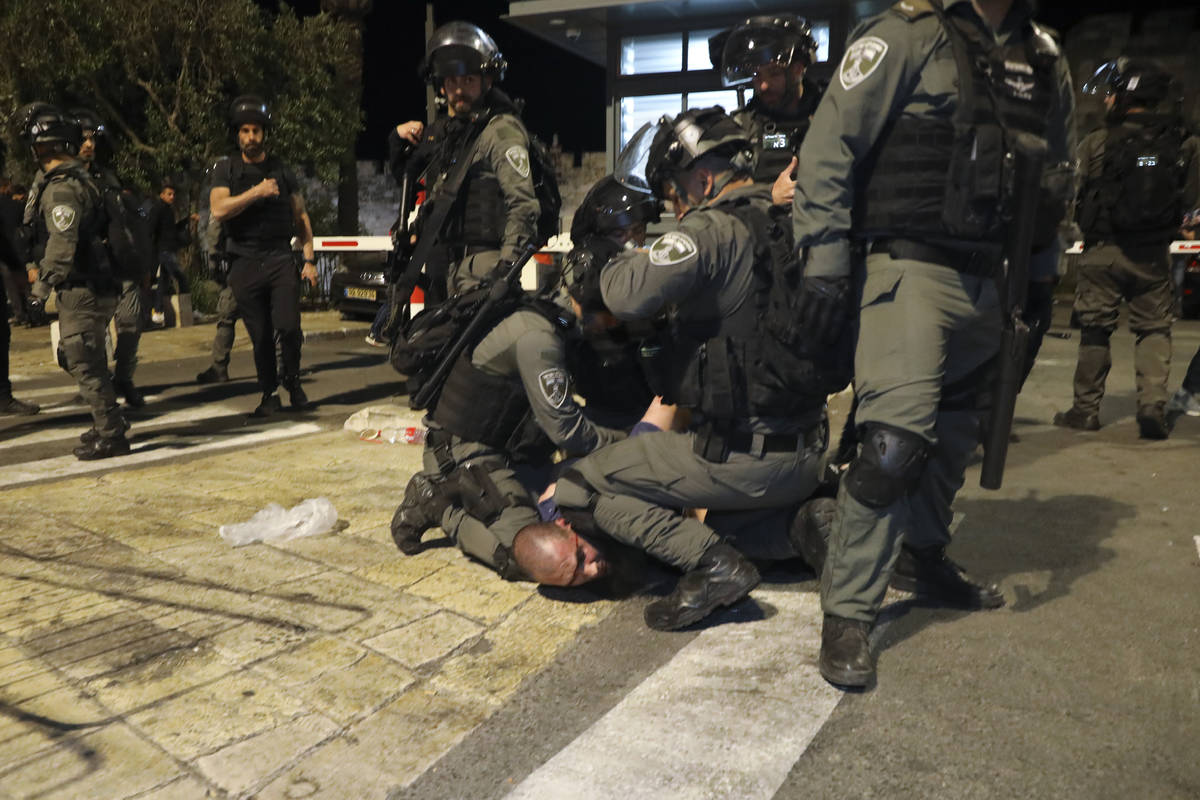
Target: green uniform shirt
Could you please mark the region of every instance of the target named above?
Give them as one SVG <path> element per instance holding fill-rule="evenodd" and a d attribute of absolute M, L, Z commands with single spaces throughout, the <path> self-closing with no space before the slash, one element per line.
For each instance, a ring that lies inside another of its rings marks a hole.
<path fill-rule="evenodd" d="M 90 179 L 80 179 L 80 171 L 84 168 L 80 161 L 72 160 L 54 168 L 42 178 L 45 184 L 33 213 L 41 217 L 47 236 L 44 254 L 38 266 L 39 281 L 55 288 L 66 281 L 71 274 L 78 272 L 75 262 L 82 229 L 90 225 L 99 203 L 98 191 Z M 37 181 L 31 193 L 39 191 Z"/>
<path fill-rule="evenodd" d="M 474 349 L 471 361 L 473 366 L 496 376 L 519 376 L 531 406 L 536 422 L 556 446 L 574 456 L 584 455 L 606 444 L 625 438 L 624 432 L 597 425 L 588 418 L 572 396 L 564 342 L 547 319 L 534 311 L 518 310 L 497 324 Z"/>
<path fill-rule="evenodd" d="M 534 191 L 531 175 L 528 134 L 520 120 L 512 114 L 501 113 L 491 118 L 477 140 L 471 167 L 468 172 L 468 180 L 494 178 L 499 185 L 505 208 L 505 219 L 500 251 L 501 260 L 516 256 L 521 242 L 535 238 L 540 207 Z"/>
<path fill-rule="evenodd" d="M 851 215 L 855 202 L 855 172 L 891 119 L 906 115 L 918 118 L 951 118 L 957 107 L 959 78 L 952 44 L 938 18 L 921 0 L 904 0 L 887 11 L 860 23 L 851 36 L 849 47 L 813 118 L 800 152 L 793 218 L 796 246 L 809 249 L 805 271 L 808 276 L 849 276 Z M 1048 164 L 1073 160 L 1068 122 L 1073 104 L 1069 71 L 1063 66 L 1047 126 Z M 1016 0 L 1000 29 L 993 32 L 968 0 L 945 0 L 945 13 L 969 18 L 1002 45 L 1030 31 L 1032 7 L 1027 0 Z"/>

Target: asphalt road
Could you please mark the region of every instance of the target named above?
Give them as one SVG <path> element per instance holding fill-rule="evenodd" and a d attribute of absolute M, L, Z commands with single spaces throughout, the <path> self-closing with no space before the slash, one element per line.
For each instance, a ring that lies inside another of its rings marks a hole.
<path fill-rule="evenodd" d="M 634 598 L 543 673 L 526 682 L 516 697 L 424 775 L 392 798 L 657 797 L 688 798 L 1044 798 L 1189 800 L 1200 796 L 1200 759 L 1196 757 L 1200 679 L 1197 591 L 1200 563 L 1195 486 L 1200 419 L 1182 418 L 1168 442 L 1145 442 L 1136 437 L 1131 335 L 1117 333 L 1102 432 L 1087 435 L 1046 424 L 1068 402 L 1078 336 L 1061 327 L 1047 345 L 1021 400 L 1005 486 L 999 493 L 980 490 L 975 465 L 956 504 L 956 539 L 950 553 L 974 573 L 999 583 L 1009 600 L 1006 609 L 967 613 L 915 604 L 911 597 L 892 593 L 873 637 L 879 657 L 879 685 L 867 694 L 834 694 L 815 676 L 819 623 L 815 579 L 801 567 L 776 568 L 749 601 L 697 629 L 667 635 L 648 631 L 640 618 L 644 598 Z M 1200 340 L 1200 326 L 1190 321 L 1177 327 L 1174 388 Z M 723 637 L 732 643 L 734 655 L 713 650 Z"/>

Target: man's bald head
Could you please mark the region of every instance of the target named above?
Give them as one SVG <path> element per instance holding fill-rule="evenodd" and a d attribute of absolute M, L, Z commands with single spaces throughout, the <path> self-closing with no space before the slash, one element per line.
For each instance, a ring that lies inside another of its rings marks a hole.
<path fill-rule="evenodd" d="M 580 537 L 562 519 L 554 522 L 537 523 L 526 526 L 520 530 L 514 540 L 512 550 L 514 558 L 523 571 L 539 584 L 554 586 L 578 586 L 603 576 L 608 570 L 608 564 L 604 557 L 590 542 Z"/>

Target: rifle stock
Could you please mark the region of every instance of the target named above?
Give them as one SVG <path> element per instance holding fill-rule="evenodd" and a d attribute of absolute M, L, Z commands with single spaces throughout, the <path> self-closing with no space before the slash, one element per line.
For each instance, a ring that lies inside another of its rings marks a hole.
<path fill-rule="evenodd" d="M 509 261 L 500 263 L 493 275 L 499 275 L 499 279 L 491 285 L 488 296 L 466 328 L 440 353 L 437 367 L 416 393 L 410 397 L 409 406 L 416 411 L 428 408 L 438 396 L 447 376 L 460 356 L 478 333 L 481 327 L 489 322 L 489 313 L 492 308 L 506 298 L 519 282 L 521 270 L 539 248 L 535 243 L 529 242 Z"/>
<path fill-rule="evenodd" d="M 1011 160 L 1010 218 L 1004 249 L 1004 273 L 999 279 L 1004 326 L 998 358 L 999 362 L 984 444 L 984 458 L 981 466 L 980 487 L 993 490 L 1001 488 L 1017 395 L 1021 386 L 1030 332 L 1023 318 L 1029 279 L 1029 263 L 1032 250 L 1042 175 L 1046 154 L 1046 140 L 1017 132 L 1009 156 Z"/>

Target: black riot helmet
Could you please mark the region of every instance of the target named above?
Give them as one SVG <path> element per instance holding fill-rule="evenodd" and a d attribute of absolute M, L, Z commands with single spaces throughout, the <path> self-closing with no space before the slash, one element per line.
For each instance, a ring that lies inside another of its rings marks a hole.
<path fill-rule="evenodd" d="M 474 74 L 491 77 L 497 82 L 503 79 L 507 64 L 492 37 L 476 25 L 463 21 L 453 21 L 439 27 L 428 41 L 421 71 L 424 78 L 437 88 L 447 77 Z"/>
<path fill-rule="evenodd" d="M 49 150 L 57 150 L 72 156 L 77 153 L 82 140 L 82 135 L 79 123 L 72 117 L 50 103 L 42 102 L 34 102 L 23 107 L 19 113 L 21 124 L 21 138 L 29 148 L 35 160 L 40 160 L 43 154 Z"/>
<path fill-rule="evenodd" d="M 1115 97 L 1114 113 L 1120 115 L 1135 107 L 1153 110 L 1161 108 L 1177 93 L 1172 75 L 1158 63 L 1152 60 L 1122 57 L 1101 65 L 1083 86 L 1082 91 L 1086 94 Z"/>
<path fill-rule="evenodd" d="M 635 225 L 659 221 L 662 209 L 661 202 L 644 190 L 631 189 L 611 176 L 606 176 L 591 187 L 576 211 L 571 224 L 570 234 L 573 242 L 579 242 L 590 236 L 605 235 L 629 229 Z"/>
<path fill-rule="evenodd" d="M 634 136 L 619 157 L 614 177 L 632 188 L 643 188 L 662 200 L 666 197 L 665 184 L 692 167 L 699 158 L 716 155 L 728 160 L 735 173 L 747 171 L 752 156 L 751 143 L 744 129 L 725 113 L 721 106 L 690 109 L 671 119 L 664 115 L 656 125 L 646 124 Z"/>
<path fill-rule="evenodd" d="M 112 153 L 112 147 L 107 128 L 99 116 L 94 110 L 83 107 L 79 107 L 70 110 L 70 114 L 80 126 L 82 139 L 92 138 L 96 161 L 103 164 L 110 160 Z"/>
<path fill-rule="evenodd" d="M 255 124 L 261 127 L 265 133 L 271 126 L 271 118 L 267 104 L 261 97 L 254 95 L 243 95 L 236 98 L 231 104 L 229 112 L 229 123 L 233 130 L 237 131 L 243 124 Z"/>
<path fill-rule="evenodd" d="M 799 63 L 808 68 L 816 61 L 817 44 L 808 21 L 796 15 L 780 14 L 751 17 L 730 31 L 723 41 L 719 64 L 713 64 L 721 70 L 723 83 L 728 87 L 752 81 L 756 70 L 770 64 L 786 67 Z"/>

